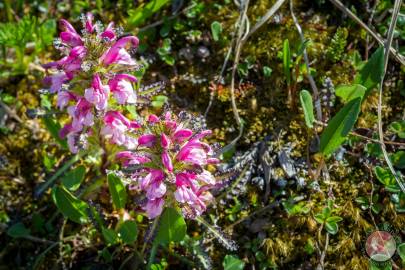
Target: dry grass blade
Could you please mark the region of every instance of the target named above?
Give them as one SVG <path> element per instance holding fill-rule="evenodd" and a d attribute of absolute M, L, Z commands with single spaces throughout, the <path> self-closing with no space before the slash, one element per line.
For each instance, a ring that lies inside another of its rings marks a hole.
<path fill-rule="evenodd" d="M 384 56 L 384 69 L 379 86 L 379 90 L 378 109 L 377 107 L 378 115 L 378 127 L 379 139 L 384 158 L 391 172 L 394 176 L 396 181 L 404 194 L 405 192 L 405 186 L 402 181 L 402 177 L 397 174 L 391 162 L 385 147 L 384 140 L 384 136 L 382 118 L 382 100 L 384 80 L 388 64 L 389 58 L 390 49 L 393 41 L 394 33 L 395 28 L 397 23 L 398 17 L 402 3 L 402 0 L 396 0 L 395 3 L 391 21 L 388 32 L 386 41 L 384 45 L 385 49 Z"/>

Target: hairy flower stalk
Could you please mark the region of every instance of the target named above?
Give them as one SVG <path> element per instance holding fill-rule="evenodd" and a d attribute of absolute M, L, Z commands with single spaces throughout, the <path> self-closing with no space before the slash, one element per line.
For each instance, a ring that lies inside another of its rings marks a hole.
<path fill-rule="evenodd" d="M 143 208 L 151 219 L 160 215 L 165 205 L 179 206 L 182 210 L 184 216 L 188 218 L 194 218 L 202 214 L 206 209 L 207 205 L 213 198 L 209 191 L 215 184 L 215 178 L 207 169 L 208 164 L 215 164 L 220 161 L 213 157 L 214 153 L 210 145 L 202 141 L 205 137 L 211 134 L 210 130 L 195 132 L 187 127 L 185 123 L 180 121 L 169 112 L 161 118 L 151 114 L 139 130 L 143 133 L 138 139 L 138 146 L 136 151 L 122 151 L 117 154 L 117 158 L 122 162 L 123 166 L 136 168 L 131 176 L 138 188 L 145 193 L 146 201 Z"/>
<path fill-rule="evenodd" d="M 60 37 L 55 43 L 57 49 L 65 55 L 62 59 L 44 65 L 48 74 L 43 81 L 49 86 L 50 93 L 57 93 L 57 105 L 60 110 L 66 109 L 70 117 L 70 121 L 60 130 L 60 136 L 67 139 L 70 151 L 75 153 L 87 146 L 88 141 L 98 141 L 102 139 L 129 149 L 134 149 L 137 144 L 133 134 L 134 129 L 140 127 L 137 123 L 126 118 L 120 111 L 123 111 L 122 105 L 133 104 L 137 102 L 137 96 L 132 84 L 137 81 L 136 77 L 130 74 L 138 65 L 128 52 L 128 48 L 136 48 L 139 40 L 134 36 L 127 36 L 119 38 L 119 33 L 111 22 L 104 30 L 100 22 L 94 23 L 91 13 L 81 17 L 83 28 L 81 36 L 68 21 L 61 19 L 60 24 L 62 31 Z M 90 140 L 90 136 L 96 138 L 96 140 Z"/>

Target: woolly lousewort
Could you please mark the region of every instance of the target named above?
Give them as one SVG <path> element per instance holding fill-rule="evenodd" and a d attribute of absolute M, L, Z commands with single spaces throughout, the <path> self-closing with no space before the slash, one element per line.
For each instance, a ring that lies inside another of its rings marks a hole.
<path fill-rule="evenodd" d="M 132 130 L 138 127 L 137 123 L 128 119 L 120 111 L 120 105 L 133 104 L 138 100 L 132 85 L 138 79 L 132 75 L 128 74 L 139 66 L 128 52 L 128 48 L 136 48 L 139 40 L 134 36 L 127 36 L 118 38 L 119 30 L 114 27 L 114 23 L 110 23 L 104 30 L 100 22 L 94 24 L 92 15 L 88 14 L 81 17 L 83 28 L 81 36 L 68 21 L 61 19 L 60 24 L 62 30 L 60 38 L 54 42 L 56 48 L 65 55 L 62 59 L 43 65 L 48 71 L 44 81 L 49 87 L 51 93 L 57 93 L 57 106 L 61 111 L 66 107 L 71 119 L 61 130 L 60 136 L 67 139 L 70 150 L 75 153 L 85 146 L 87 137 L 92 136 L 97 137 L 101 134 L 112 143 L 131 149 L 136 148 L 136 140 L 130 134 Z"/>
<path fill-rule="evenodd" d="M 152 219 L 160 215 L 165 205 L 178 206 L 182 209 L 183 215 L 188 218 L 194 218 L 200 215 L 206 210 L 206 206 L 213 198 L 209 190 L 215 185 L 216 179 L 207 169 L 207 165 L 216 164 L 220 161 L 213 157 L 214 153 L 210 145 L 202 141 L 207 136 L 211 134 L 210 129 L 196 132 L 186 126 L 186 122 L 180 120 L 167 111 L 162 118 L 151 114 L 140 129 L 142 135 L 138 137 L 138 146 L 136 151 L 124 151 L 117 153 L 116 157 L 120 160 L 124 167 L 133 167 L 131 177 L 141 191 L 145 193 L 147 200 L 143 207 L 148 217 Z"/>

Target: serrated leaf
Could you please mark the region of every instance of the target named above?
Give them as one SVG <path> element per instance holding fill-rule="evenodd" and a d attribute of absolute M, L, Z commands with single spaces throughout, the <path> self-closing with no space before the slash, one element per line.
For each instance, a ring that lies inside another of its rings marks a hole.
<path fill-rule="evenodd" d="M 131 244 L 136 240 L 138 233 L 137 225 L 135 221 L 129 220 L 127 220 L 121 224 L 118 231 L 123 242 L 128 243 L 126 244 Z"/>
<path fill-rule="evenodd" d="M 115 209 L 120 209 L 124 208 L 126 203 L 127 197 L 127 195 L 125 187 L 122 182 L 120 178 L 113 173 L 109 173 L 107 179 L 108 177 L 108 183 L 110 194 L 112 198 L 113 204 Z"/>
<path fill-rule="evenodd" d="M 62 183 L 68 190 L 73 191 L 77 190 L 80 186 L 84 178 L 85 174 L 85 167 L 83 166 L 78 166 L 78 167 L 68 172 L 62 179 Z"/>
<path fill-rule="evenodd" d="M 330 234 L 334 235 L 336 234 L 338 230 L 338 226 L 337 223 L 331 222 L 326 222 L 325 224 L 325 228 Z"/>
<path fill-rule="evenodd" d="M 10 227 L 7 231 L 7 235 L 8 235 L 14 238 L 18 238 L 27 236 L 30 234 L 30 230 L 27 228 L 26 228 L 24 224 L 20 222 L 18 222 Z"/>
<path fill-rule="evenodd" d="M 350 101 L 329 121 L 328 125 L 323 132 L 321 136 L 320 143 L 320 150 L 323 154 L 327 156 L 333 153 L 336 149 L 340 147 L 342 143 L 346 140 L 346 137 L 356 123 L 357 119 L 360 110 L 361 98 L 357 98 Z"/>
<path fill-rule="evenodd" d="M 390 154 L 390 158 L 394 166 L 399 169 L 405 169 L 405 151 L 399 151 L 395 153 L 391 155 Z"/>
<path fill-rule="evenodd" d="M 363 86 L 358 84 L 353 84 L 355 85 L 342 85 L 337 87 L 336 90 L 336 96 L 340 97 L 344 103 L 346 103 L 354 99 L 359 98 L 363 98 L 367 89 Z"/>
<path fill-rule="evenodd" d="M 313 128 L 313 124 L 315 120 L 313 110 L 313 103 L 311 94 L 306 90 L 302 90 L 300 93 L 300 100 L 302 108 L 303 108 L 306 125 L 310 128 Z"/>
<path fill-rule="evenodd" d="M 403 120 L 400 121 L 392 122 L 389 127 L 389 129 L 398 135 L 401 139 L 405 139 L 405 121 Z"/>
<path fill-rule="evenodd" d="M 379 166 L 376 166 L 374 170 L 378 180 L 383 184 L 388 191 L 393 192 L 398 192 L 401 190 L 400 189 L 395 179 L 395 177 L 391 172 L 389 169 L 383 168 Z"/>
<path fill-rule="evenodd" d="M 366 95 L 367 96 L 373 88 L 379 84 L 382 76 L 384 72 L 384 47 L 379 47 L 372 55 L 365 65 L 361 69 L 357 75 L 355 79 L 355 83 L 362 85 L 367 88 Z"/>
<path fill-rule="evenodd" d="M 220 39 L 220 35 L 222 32 L 222 27 L 221 23 L 217 22 L 219 21 L 214 21 L 211 25 L 211 30 L 212 36 L 214 40 L 214 41 L 218 41 Z"/>
<path fill-rule="evenodd" d="M 287 86 L 288 85 L 290 85 L 291 81 L 291 74 L 290 70 L 291 60 L 291 55 L 290 50 L 289 41 L 290 40 L 286 39 L 283 44 L 283 66 L 284 74 L 286 77 Z"/>
<path fill-rule="evenodd" d="M 85 202 L 80 200 L 63 187 L 55 186 L 52 190 L 52 197 L 54 202 L 60 211 L 64 216 L 77 223 L 83 224 L 88 222 L 88 218 L 87 213 L 88 206 Z"/>
<path fill-rule="evenodd" d="M 237 257 L 232 255 L 226 255 L 223 261 L 223 264 L 224 270 L 243 270 L 245 265 L 245 262 L 241 260 Z"/>
<path fill-rule="evenodd" d="M 155 242 L 159 244 L 167 244 L 171 242 L 177 242 L 182 241 L 186 234 L 186 224 L 184 219 L 182 215 L 178 213 L 175 209 L 171 208 L 165 208 L 165 209 L 159 220 L 159 226 L 157 234 L 155 238 Z"/>

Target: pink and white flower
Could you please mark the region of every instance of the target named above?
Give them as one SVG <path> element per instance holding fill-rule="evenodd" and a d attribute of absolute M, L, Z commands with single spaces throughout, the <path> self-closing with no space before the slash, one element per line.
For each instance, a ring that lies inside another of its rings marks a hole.
<path fill-rule="evenodd" d="M 97 73 L 96 75 L 94 75 L 92 83 L 92 87 L 85 90 L 84 96 L 88 102 L 94 104 L 97 110 L 103 110 L 107 109 L 108 97 L 110 90 L 108 86 L 102 84 L 100 77 Z"/>
<path fill-rule="evenodd" d="M 114 77 L 114 78 L 110 80 L 108 84 L 109 84 L 110 89 L 118 103 L 119 104 L 125 104 L 127 103 L 132 104 L 136 103 L 137 98 L 134 90 L 132 86 L 131 82 L 135 82 L 137 81 L 136 77 L 131 75 L 125 74 L 119 74 Z"/>

